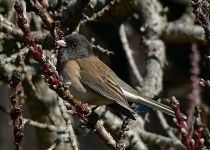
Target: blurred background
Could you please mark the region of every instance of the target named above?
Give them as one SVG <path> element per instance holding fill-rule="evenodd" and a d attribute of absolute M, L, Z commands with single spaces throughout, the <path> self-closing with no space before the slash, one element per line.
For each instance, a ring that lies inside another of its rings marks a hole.
<path fill-rule="evenodd" d="M 160 90 L 148 96 L 155 97 L 159 97 L 169 99 L 174 95 L 180 102 L 182 112 L 187 115 L 192 113 L 192 107 L 200 105 L 201 112 L 202 123 L 209 127 L 209 94 L 199 89 L 199 78 L 209 79 L 209 72 L 208 68 L 204 67 L 203 62 L 207 53 L 207 49 L 205 45 L 204 34 L 202 27 L 198 25 L 192 12 L 189 0 L 154 0 L 149 2 L 154 2 L 159 4 L 163 14 L 159 15 L 164 18 L 163 28 L 160 33 L 154 33 L 157 39 L 163 41 L 165 48 L 165 59 L 163 60 L 164 66 L 161 68 L 163 73 Z M 23 117 L 36 121 L 57 126 L 64 126 L 65 122 L 62 117 L 57 103 L 57 97 L 55 92 L 49 89 L 47 85 L 40 76 L 42 72 L 38 63 L 34 61 L 29 53 L 25 52 L 21 54 L 21 50 L 28 47 L 26 43 L 20 38 L 19 30 L 16 22 L 16 13 L 13 8 L 14 2 L 0 0 L 0 58 L 1 62 L 0 69 L 0 142 L 0 150 L 10 150 L 14 149 L 13 124 L 8 113 L 5 113 L 5 109 L 9 112 L 11 108 L 10 96 L 12 92 L 9 82 L 13 70 L 16 69 L 20 71 L 22 75 L 22 85 L 24 90 L 20 100 L 23 107 Z M 138 0 L 121 0 L 120 2 L 112 6 L 109 11 L 105 13 L 95 21 L 93 21 L 81 26 L 79 33 L 84 35 L 95 45 L 99 45 L 103 48 L 108 50 L 114 52 L 114 55 L 108 55 L 99 51 L 95 48 L 93 49 L 96 55 L 111 68 L 120 78 L 133 87 L 142 90 L 145 86 L 138 81 L 129 62 L 127 54 L 123 46 L 119 32 L 120 27 L 123 23 L 126 35 L 129 45 L 132 50 L 132 56 L 135 62 L 139 72 L 144 78 L 147 74 L 146 66 L 148 57 L 144 42 L 144 38 L 150 38 L 150 34 L 145 36 L 144 30 L 148 31 L 145 23 L 145 15 L 141 14 L 143 6 Z M 26 124 L 24 130 L 24 138 L 23 136 L 24 149 L 35 150 L 48 149 L 58 136 L 57 132 L 50 132 L 46 129 L 42 129 Z M 54 0 L 39 0 L 51 13 L 53 17 L 61 21 L 61 25 L 66 35 L 74 31 L 81 18 L 74 18 L 77 13 L 75 10 L 76 0 L 66 1 L 66 9 L 62 10 L 57 16 L 55 12 L 58 1 Z M 85 129 L 81 129 L 77 126 L 81 123 L 76 117 L 72 116 L 74 130 L 77 136 L 80 149 L 90 150 L 97 149 L 109 149 L 103 141 L 90 131 Z M 151 110 L 142 117 L 145 121 L 144 128 L 147 131 L 165 136 L 168 136 L 164 128 L 162 127 L 161 122 L 155 111 Z M 33 12 L 29 13 L 25 12 L 31 28 L 35 36 L 40 33 L 44 34 L 48 29 L 37 14 Z M 89 17 L 101 10 L 109 4 L 111 0 L 91 0 L 91 2 L 83 13 Z M 42 46 L 45 54 L 50 57 L 54 52 L 54 45 L 52 36 L 46 36 L 44 40 L 37 40 Z M 176 148 L 159 144 L 143 142 L 148 150 L 167 149 L 176 149 Z M 71 149 L 70 143 L 61 143 L 56 149 Z M 175 126 L 171 117 L 164 115 L 169 124 L 173 129 Z M 10 32 L 4 27 L 5 23 L 9 27 L 14 28 L 14 32 Z M 185 30 L 189 26 L 192 32 Z M 127 149 L 135 149 L 131 146 L 127 146 Z M 183 28 L 175 29 L 181 24 Z M 25 10 L 25 2 L 21 1 Z M 16 57 L 12 57 L 15 53 L 19 53 Z"/>

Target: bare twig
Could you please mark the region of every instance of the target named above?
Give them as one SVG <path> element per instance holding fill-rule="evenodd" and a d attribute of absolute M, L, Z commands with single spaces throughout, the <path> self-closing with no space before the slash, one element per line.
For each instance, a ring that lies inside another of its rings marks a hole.
<path fill-rule="evenodd" d="M 63 33 L 60 28 L 60 22 L 58 21 L 54 21 L 54 20 L 48 12 L 42 5 L 38 0 L 35 0 L 31 1 L 26 1 L 27 6 L 27 10 L 28 12 L 33 11 L 37 13 L 41 18 L 44 23 L 50 30 L 56 41 L 57 40 L 58 40 L 62 38 L 64 34 Z"/>
<path fill-rule="evenodd" d="M 172 147 L 174 147 L 177 149 L 185 149 L 185 147 L 181 142 L 180 140 L 166 137 L 153 133 L 148 132 L 143 129 L 143 126 L 140 126 L 143 124 L 141 118 L 137 116 L 137 120 L 134 122 L 135 121 L 131 121 L 129 126 L 130 130 L 128 130 L 125 134 L 129 141 L 132 148 L 132 150 L 147 149 L 147 148 L 144 143 L 145 142 L 148 143 L 152 143 L 164 145 Z M 102 120 L 101 120 L 103 124 L 111 130 L 115 132 L 119 130 L 121 125 L 121 119 L 115 115 L 112 114 L 109 110 L 105 110 L 105 107 L 101 107 L 95 110 L 99 115 L 100 115 Z M 143 143 L 142 140 L 144 141 Z M 129 145 L 124 145 L 127 146 Z"/>
<path fill-rule="evenodd" d="M 161 124 L 166 132 L 169 136 L 170 137 L 174 139 L 178 139 L 177 138 L 171 129 L 171 128 L 168 124 L 162 112 L 160 111 L 156 111 L 158 117 L 161 123 Z"/>
<path fill-rule="evenodd" d="M 71 25 L 70 28 L 72 28 L 68 30 L 72 31 L 76 29 L 74 28 L 77 28 L 77 26 L 82 19 L 85 9 L 87 6 L 90 0 L 77 0 L 75 5 L 74 8 L 72 15 L 70 16 L 71 18 L 72 19 L 68 19 L 68 23 L 66 24 L 67 26 Z"/>
<path fill-rule="evenodd" d="M 203 126 L 201 122 L 200 114 L 201 110 L 200 111 L 199 107 L 194 108 L 196 109 L 195 111 L 195 115 L 196 119 L 195 117 L 194 129 L 194 133 L 193 138 L 195 142 L 194 144 L 195 150 L 202 150 L 204 147 L 204 142 L 205 142 L 203 138 Z"/>
<path fill-rule="evenodd" d="M 77 139 L 73 130 L 72 124 L 68 113 L 67 112 L 66 108 L 63 101 L 59 96 L 58 98 L 58 105 L 60 109 L 62 115 L 66 123 L 67 129 L 69 135 L 68 137 L 70 141 L 72 148 L 72 149 L 77 150 L 79 150 L 78 146 Z"/>
<path fill-rule="evenodd" d="M 56 148 L 62 141 L 60 138 L 57 138 L 53 143 L 47 150 L 55 150 Z"/>
<path fill-rule="evenodd" d="M 24 59 L 21 55 L 20 59 L 21 59 L 20 63 L 22 67 L 24 74 L 25 72 L 25 77 L 30 87 L 34 93 L 35 97 L 38 99 L 40 99 L 40 96 L 35 86 L 32 81 L 32 75 L 30 75 L 30 72 L 29 72 L 27 67 L 26 66 L 24 60 Z"/>
<path fill-rule="evenodd" d="M 148 143 L 152 142 L 150 143 L 152 143 L 169 146 L 171 147 L 175 147 L 175 149 L 180 149 L 185 150 L 186 148 L 181 142 L 180 140 L 175 139 L 162 136 L 154 133 L 146 132 L 145 130 L 139 129 L 138 128 L 137 132 L 142 139 L 144 141 Z"/>
<path fill-rule="evenodd" d="M 22 39 L 23 34 L 22 33 L 20 29 L 16 28 L 14 24 L 9 21 L 0 14 L 0 31 L 5 33 L 9 33 L 9 34 L 14 36 L 14 37 L 18 39 Z"/>
<path fill-rule="evenodd" d="M 10 85 L 13 89 L 13 93 L 10 97 L 12 105 L 12 110 L 10 114 L 11 118 L 13 121 L 14 128 L 14 132 L 15 142 L 16 150 L 23 150 L 23 144 L 22 140 L 24 133 L 23 135 L 24 123 L 22 111 L 22 105 L 20 105 L 20 102 L 19 97 L 22 92 L 21 80 L 21 76 L 19 72 L 15 70 L 13 72 L 12 78 L 10 82 Z"/>
<path fill-rule="evenodd" d="M 124 149 L 123 140 L 125 137 L 125 132 L 129 130 L 128 125 L 130 120 L 127 116 L 123 121 L 120 132 L 119 137 L 117 141 L 117 147 Z"/>
<path fill-rule="evenodd" d="M 108 55 L 114 55 L 114 52 L 108 50 L 103 48 L 99 45 L 92 45 L 94 44 L 90 45 L 93 47 L 91 48 L 94 48 L 98 50 L 103 53 L 107 54 Z"/>
<path fill-rule="evenodd" d="M 25 124 L 28 124 L 35 127 L 43 129 L 47 129 L 48 131 L 55 132 L 60 133 L 58 134 L 66 133 L 66 127 L 62 126 L 57 127 L 57 126 L 52 125 L 44 123 L 41 123 L 27 118 L 23 118 Z M 9 109 L 6 109 L 4 106 L 0 105 L 0 110 L 5 113 L 9 115 L 10 113 Z"/>
<path fill-rule="evenodd" d="M 193 138 L 191 138 L 188 132 L 188 128 L 189 128 L 186 123 L 181 114 L 180 109 L 180 105 L 178 100 L 174 97 L 172 97 L 171 105 L 176 117 L 175 119 L 174 117 L 174 122 L 176 123 L 177 127 L 179 130 L 182 136 L 182 143 L 186 146 L 187 150 L 202 150 L 204 146 L 204 142 L 205 142 L 203 138 L 202 139 L 203 133 L 203 126 L 200 119 L 200 113 L 199 109 L 197 109 L 195 117 L 194 129 L 194 133 Z"/>
<path fill-rule="evenodd" d="M 84 14 L 85 19 L 81 20 L 78 25 L 75 31 L 74 32 L 78 33 L 80 29 L 80 26 L 84 25 L 88 22 L 96 21 L 98 18 L 102 16 L 105 12 L 109 12 L 109 11 L 113 5 L 114 5 L 120 2 L 122 0 L 114 0 L 112 1 L 106 6 L 98 12 L 93 14 L 91 17 L 89 17 L 85 15 Z"/>
<path fill-rule="evenodd" d="M 199 51 L 196 43 L 194 43 L 193 42 L 191 50 L 192 48 L 191 59 L 192 67 L 191 71 L 192 75 L 191 79 L 192 83 L 192 92 L 190 96 L 190 101 L 191 99 L 190 105 L 190 107 L 187 123 L 189 127 L 192 121 L 192 117 L 193 119 L 195 107 L 200 105 L 201 101 L 200 100 L 200 90 L 199 85 L 200 77 L 199 79 L 200 71 L 200 66 L 199 68 L 200 58 Z"/>
<path fill-rule="evenodd" d="M 188 128 L 186 122 L 185 123 L 184 119 L 181 114 L 180 109 L 180 105 L 178 100 L 174 97 L 172 97 L 171 105 L 173 110 L 174 110 L 176 118 L 174 118 L 174 122 L 175 122 L 179 130 L 182 135 L 183 143 L 187 148 L 189 150 L 193 150 L 192 146 L 191 145 L 191 141 L 190 137 L 188 133 Z"/>
<path fill-rule="evenodd" d="M 23 48 L 25 49 L 22 49 L 18 52 L 14 54 L 11 55 L 11 56 L 4 58 L 6 59 L 1 59 L 0 62 L 0 66 L 4 65 L 5 64 L 16 60 L 17 57 L 22 56 L 28 53 L 29 49 L 27 48 Z"/>
<path fill-rule="evenodd" d="M 53 125 L 42 123 L 35 121 L 34 121 L 30 119 L 24 118 L 25 125 L 26 124 L 28 124 L 35 127 L 43 129 L 47 129 L 48 131 L 61 133 L 65 133 L 66 128 L 64 127 L 59 126 L 59 127 Z"/>
<path fill-rule="evenodd" d="M 133 57 L 133 51 L 130 47 L 126 36 L 125 28 L 124 24 L 121 24 L 119 31 L 120 36 L 124 51 L 125 51 L 127 58 L 128 61 L 131 67 L 133 72 L 139 83 L 140 85 L 143 81 L 143 78 L 140 73 Z"/>

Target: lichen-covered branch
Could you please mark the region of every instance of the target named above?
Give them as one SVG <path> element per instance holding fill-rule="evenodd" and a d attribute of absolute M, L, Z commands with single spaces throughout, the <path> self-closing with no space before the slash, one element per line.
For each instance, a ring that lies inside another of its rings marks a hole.
<path fill-rule="evenodd" d="M 191 5 L 193 9 L 193 13 L 195 14 L 197 20 L 203 28 L 205 32 L 205 35 L 208 48 L 208 54 L 210 54 L 210 27 L 209 14 L 210 8 L 209 1 L 205 0 L 200 1 L 198 0 L 191 0 Z"/>
<path fill-rule="evenodd" d="M 72 148 L 72 149 L 77 150 L 79 150 L 77 139 L 75 133 L 74 134 L 72 123 L 70 119 L 69 114 L 68 114 L 65 106 L 63 101 L 59 96 L 58 98 L 58 105 L 60 109 L 62 115 L 66 123 L 67 129 L 69 136 L 70 141 Z"/>
<path fill-rule="evenodd" d="M 166 19 L 164 15 L 160 15 L 163 10 L 162 5 L 156 0 L 150 0 L 148 1 L 139 1 L 141 7 L 140 8 L 140 14 L 142 14 L 142 18 L 143 22 L 142 31 L 143 45 L 145 46 L 146 56 L 147 57 L 146 64 L 146 74 L 144 78 L 143 87 L 141 91 L 146 95 L 150 97 L 152 97 L 157 96 L 162 89 L 163 69 L 165 61 L 165 45 L 161 39 L 159 39 L 159 38 L 162 33 L 164 28 L 164 24 L 166 23 Z"/>
<path fill-rule="evenodd" d="M 128 145 L 126 145 L 127 142 L 124 143 L 126 147 L 130 145 L 130 146 L 133 150 L 146 149 L 148 149 L 147 148 L 144 143 L 144 142 L 148 143 L 152 143 L 164 145 L 177 148 L 178 149 L 185 149 L 184 145 L 182 145 L 181 141 L 177 139 L 165 137 L 154 133 L 147 132 L 143 127 L 143 120 L 139 117 L 138 116 L 136 121 L 130 121 L 129 130 L 125 132 L 126 137 L 125 139 L 129 140 L 130 144 Z M 105 107 L 101 107 L 101 108 L 96 110 L 97 113 L 101 116 L 101 120 L 103 124 L 111 130 L 117 132 L 115 131 L 119 131 L 121 126 L 121 119 L 118 117 L 112 114 L 109 110 L 105 110 Z"/>
<path fill-rule="evenodd" d="M 204 31 L 202 27 L 197 25 L 193 25 L 185 23 L 175 22 L 170 22 L 168 23 L 167 23 L 163 32 L 163 37 L 165 42 L 170 43 L 188 43 L 195 42 L 203 44 L 205 43 L 205 38 Z"/>

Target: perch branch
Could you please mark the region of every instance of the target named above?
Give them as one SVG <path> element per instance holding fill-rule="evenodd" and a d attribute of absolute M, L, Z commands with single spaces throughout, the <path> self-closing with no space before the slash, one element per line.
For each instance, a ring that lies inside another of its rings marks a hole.
<path fill-rule="evenodd" d="M 45 56 L 44 55 L 40 46 L 37 46 L 35 42 L 32 37 L 30 29 L 27 24 L 27 20 L 25 18 L 23 14 L 22 5 L 21 7 L 20 3 L 16 2 L 14 7 L 16 11 L 18 14 L 18 18 L 17 20 L 19 28 L 23 31 L 24 35 L 23 37 L 27 42 L 30 46 L 30 50 L 31 50 L 35 60 L 39 62 L 39 63 L 42 67 L 43 68 L 44 76 L 48 82 L 49 86 L 52 90 L 56 91 L 59 96 L 63 99 L 73 105 L 69 107 L 66 108 L 73 110 L 75 115 L 76 115 L 82 119 L 87 125 L 90 128 L 105 141 L 108 145 L 114 149 L 117 149 L 115 140 L 113 138 L 99 122 L 99 121 L 93 119 L 91 118 L 96 118 L 95 117 L 94 113 L 90 113 L 91 111 L 88 106 L 83 104 L 72 96 L 68 88 L 68 86 L 63 83 L 59 77 L 57 72 L 51 66 L 47 61 Z M 85 116 L 85 115 L 90 114 L 89 116 Z M 74 105 L 76 109 L 73 108 Z"/>

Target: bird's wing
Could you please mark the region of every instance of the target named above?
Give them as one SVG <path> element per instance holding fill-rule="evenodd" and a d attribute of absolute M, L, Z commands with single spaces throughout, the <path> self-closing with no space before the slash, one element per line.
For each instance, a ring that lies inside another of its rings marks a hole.
<path fill-rule="evenodd" d="M 68 62 L 65 66 L 63 70 L 60 74 L 62 75 L 64 82 L 71 82 L 71 85 L 78 90 L 83 93 L 87 92 L 86 91 L 86 90 L 80 81 L 80 68 L 78 64 L 75 60 L 70 60 L 72 61 L 68 61 Z"/>
<path fill-rule="evenodd" d="M 90 57 L 87 59 L 88 58 L 84 58 L 78 59 L 76 60 L 79 65 L 80 69 L 80 76 L 82 83 L 106 97 L 111 100 L 113 100 L 117 103 L 126 107 L 129 107 L 130 110 L 130 108 L 127 102 L 127 100 L 123 92 L 116 82 L 111 77 L 109 74 L 111 73 L 112 75 L 113 71 L 112 70 L 96 57 Z"/>

